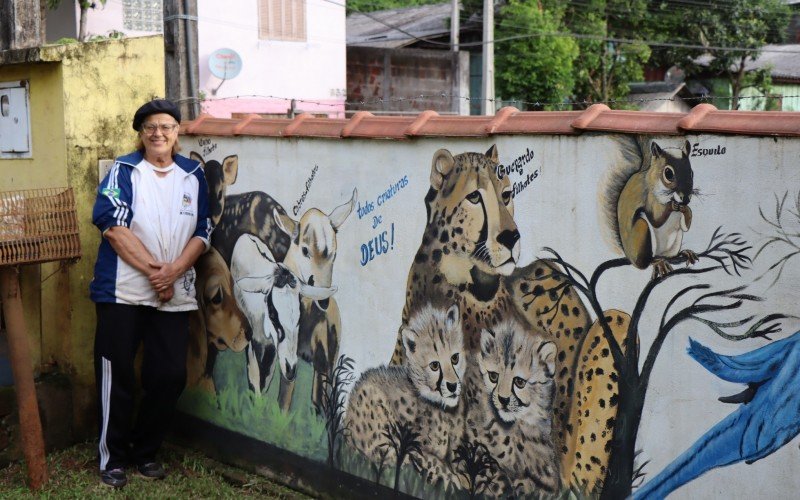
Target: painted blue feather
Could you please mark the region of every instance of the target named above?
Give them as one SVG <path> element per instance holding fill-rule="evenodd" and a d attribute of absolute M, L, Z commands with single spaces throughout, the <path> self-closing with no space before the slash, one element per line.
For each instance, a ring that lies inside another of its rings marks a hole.
<path fill-rule="evenodd" d="M 690 338 L 689 355 L 709 371 L 724 380 L 741 383 L 759 384 L 755 394 L 749 402 L 738 406 L 736 410 L 714 426 L 655 477 L 632 494 L 634 499 L 662 499 L 676 489 L 712 469 L 740 462 L 752 463 L 771 454 L 793 439 L 800 431 L 800 331 L 787 338 L 774 342 L 753 351 L 735 356 L 719 355 Z"/>

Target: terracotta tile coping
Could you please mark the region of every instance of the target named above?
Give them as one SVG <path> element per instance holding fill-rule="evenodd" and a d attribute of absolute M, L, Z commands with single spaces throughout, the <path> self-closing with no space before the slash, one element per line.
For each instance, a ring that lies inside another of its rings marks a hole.
<path fill-rule="evenodd" d="M 721 111 L 709 104 L 700 104 L 687 113 L 666 113 L 612 110 L 602 104 L 595 104 L 583 111 L 524 112 L 512 107 L 501 108 L 495 116 L 443 116 L 430 110 L 411 116 L 376 116 L 366 111 L 358 111 L 349 119 L 318 118 L 308 114 L 301 114 L 292 119 L 266 119 L 253 114 L 239 119 L 224 119 L 202 114 L 196 120 L 182 122 L 181 133 L 188 135 L 225 136 L 306 137 L 318 138 L 407 139 L 418 137 L 483 137 L 502 134 L 575 135 L 585 132 L 601 132 L 655 135 L 676 135 L 702 133 L 711 133 L 762 136 L 800 137 L 800 112 Z"/>

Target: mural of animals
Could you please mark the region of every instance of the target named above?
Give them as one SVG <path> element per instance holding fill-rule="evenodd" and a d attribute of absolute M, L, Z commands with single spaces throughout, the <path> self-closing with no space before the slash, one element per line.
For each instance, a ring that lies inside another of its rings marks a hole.
<path fill-rule="evenodd" d="M 800 247 L 800 195 L 776 194 L 781 181 L 745 203 L 746 224 L 719 207 L 728 207 L 718 182 L 725 158 L 696 156 L 698 142 L 724 139 L 599 135 L 578 140 L 522 137 L 498 138 L 496 144 L 467 140 L 372 146 L 359 155 L 335 141 L 311 145 L 308 152 L 285 149 L 262 155 L 265 144 L 222 138 L 212 157 L 191 153 L 206 169 L 216 225 L 211 248 L 197 264 L 198 313 L 194 315 L 184 412 L 319 464 L 344 481 L 357 476 L 387 494 L 392 490 L 423 498 L 550 498 L 569 493 L 581 497 L 654 499 L 704 488 L 711 471 L 756 466 L 778 453 L 785 457 L 799 425 L 792 397 L 796 336 L 781 336 L 783 325 L 797 324 L 796 291 L 784 283 L 798 275 L 791 261 Z M 692 405 L 684 419 L 667 388 L 691 376 Z M 665 421 L 679 444 L 662 445 Z M 383 148 L 410 152 L 408 156 L 375 156 Z M 745 387 L 715 389 L 716 377 Z M 733 142 L 705 151 L 732 151 Z M 761 208 L 774 197 L 774 211 Z M 698 363 L 715 377 L 694 369 Z"/>

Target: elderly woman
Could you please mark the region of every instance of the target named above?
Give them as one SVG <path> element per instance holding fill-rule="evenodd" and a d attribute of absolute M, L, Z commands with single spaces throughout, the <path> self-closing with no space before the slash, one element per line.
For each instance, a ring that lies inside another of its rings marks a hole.
<path fill-rule="evenodd" d="M 96 381 L 100 403 L 99 438 L 100 475 L 103 484 L 119 488 L 127 484 L 125 467 L 131 466 L 148 479 L 162 479 L 166 473 L 155 457 L 170 425 L 177 400 L 185 386 L 189 312 L 196 309 L 194 262 L 208 248 L 211 226 L 208 211 L 206 179 L 198 163 L 177 154 L 180 110 L 169 100 L 153 100 L 140 107 L 133 117 L 133 127 L 138 133 L 137 150 L 119 158 L 99 186 L 93 212 L 93 222 L 103 234 L 90 288 L 91 298 L 96 303 L 97 321 L 94 351 Z M 134 359 L 140 343 L 143 347 L 141 375 L 143 393 L 138 413 L 133 423 L 135 377 Z"/>

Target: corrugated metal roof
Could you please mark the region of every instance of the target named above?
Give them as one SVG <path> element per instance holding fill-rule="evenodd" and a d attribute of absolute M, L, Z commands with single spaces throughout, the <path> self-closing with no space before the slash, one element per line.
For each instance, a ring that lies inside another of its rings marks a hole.
<path fill-rule="evenodd" d="M 774 78 L 796 79 L 800 80 L 800 44 L 792 44 L 788 45 L 766 45 L 756 61 L 746 64 L 746 70 L 761 69 L 771 67 L 770 74 Z"/>
<path fill-rule="evenodd" d="M 348 15 L 346 21 L 346 35 L 347 45 L 352 45 L 389 48 L 396 48 L 405 46 L 415 42 L 418 38 L 423 39 L 449 35 L 450 30 L 451 6 L 450 2 L 445 4 L 428 5 L 379 11 L 368 13 L 353 13 Z"/>
<path fill-rule="evenodd" d="M 770 74 L 774 79 L 800 80 L 800 44 L 792 44 L 780 45 L 770 44 L 763 47 L 759 56 L 755 61 L 748 61 L 745 66 L 745 70 L 749 71 L 771 67 Z M 694 59 L 696 63 L 702 66 L 707 66 L 712 59 L 712 56 L 706 54 Z"/>
<path fill-rule="evenodd" d="M 637 82 L 629 84 L 630 91 L 627 99 L 638 104 L 639 109 L 644 110 L 653 111 L 659 108 L 663 103 L 662 101 L 674 100 L 676 97 L 681 98 L 689 98 L 694 97 L 684 82 Z M 691 103 L 687 105 L 691 108 Z"/>

